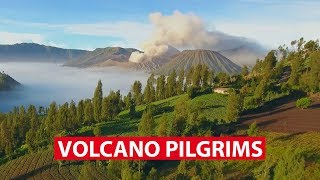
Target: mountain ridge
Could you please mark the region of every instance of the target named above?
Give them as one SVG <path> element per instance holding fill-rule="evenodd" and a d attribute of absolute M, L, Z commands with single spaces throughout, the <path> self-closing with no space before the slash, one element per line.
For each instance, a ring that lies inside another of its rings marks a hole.
<path fill-rule="evenodd" d="M 107 47 L 105 48 L 98 48 L 93 51 L 86 54 L 78 59 L 72 60 L 74 61 L 69 61 L 64 64 L 64 66 L 78 67 L 83 68 L 94 66 L 99 66 L 97 67 L 105 66 L 109 66 L 108 63 L 109 60 L 110 66 L 113 66 L 112 63 L 123 62 L 128 62 L 131 54 L 133 52 L 142 52 L 138 50 L 133 48 L 112 47 Z"/>
<path fill-rule="evenodd" d="M 48 46 L 40 44 L 34 43 L 17 43 L 19 44 L 7 45 L 0 45 L 0 62 L 59 62 L 59 63 L 78 58 L 89 52 L 89 51 L 85 50 L 73 49 L 66 49 L 52 46 Z"/>

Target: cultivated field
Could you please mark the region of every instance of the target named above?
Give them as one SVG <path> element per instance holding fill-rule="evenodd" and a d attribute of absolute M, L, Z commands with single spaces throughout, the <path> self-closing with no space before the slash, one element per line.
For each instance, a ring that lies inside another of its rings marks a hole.
<path fill-rule="evenodd" d="M 268 110 L 264 110 L 266 107 L 256 112 L 246 114 L 241 117 L 242 123 L 247 125 L 256 122 L 259 127 L 267 131 L 282 132 L 294 133 L 312 131 L 320 131 L 320 100 L 315 98 L 314 97 L 312 106 L 307 109 L 300 109 L 296 107 L 294 100 L 287 100 L 282 104 L 277 105 L 276 102 L 268 105 L 270 109 Z"/>

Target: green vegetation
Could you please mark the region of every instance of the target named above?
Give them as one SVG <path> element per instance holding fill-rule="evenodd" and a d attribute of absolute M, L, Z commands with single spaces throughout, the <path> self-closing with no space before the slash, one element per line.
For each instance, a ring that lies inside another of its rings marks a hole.
<path fill-rule="evenodd" d="M 311 98 L 307 97 L 306 98 L 302 98 L 297 100 L 296 103 L 296 107 L 303 109 L 305 109 L 309 107 L 312 103 L 312 102 Z"/>
<path fill-rule="evenodd" d="M 12 90 L 13 89 L 21 85 L 21 84 L 8 75 L 4 73 L 0 73 L 0 91 Z"/>
<path fill-rule="evenodd" d="M 294 96 L 298 93 L 305 95 L 319 93 L 319 71 L 318 64 L 320 50 L 318 41 L 310 41 L 306 43 L 301 39 L 292 43 L 295 48 L 290 52 L 287 47 L 282 46 L 277 50 L 270 51 L 263 60 L 258 60 L 250 73 L 247 67 L 243 68 L 241 74 L 231 76 L 225 73 L 214 74 L 204 65 L 199 64 L 185 72 L 181 70 L 177 73 L 173 70 L 168 77 L 150 75 L 142 93 L 142 84 L 139 80 L 134 82 L 129 93 L 125 96 L 121 95 L 120 91 L 110 91 L 108 95 L 103 95 L 102 82 L 98 82 L 93 98 L 80 100 L 77 105 L 73 101 L 59 105 L 54 102 L 47 108 L 36 109 L 32 104 L 27 109 L 23 106 L 16 108 L 6 114 L 0 114 L 0 159 L 3 164 L 0 168 L 1 179 L 16 178 L 25 178 L 40 174 L 40 176 L 73 179 L 156 179 L 160 177 L 166 179 L 302 179 L 306 177 L 310 179 L 317 179 L 320 175 L 320 137 L 319 133 L 284 134 L 264 131 L 255 123 L 251 124 L 247 130 L 238 128 L 240 116 L 247 111 L 253 111 L 262 110 L 277 99 L 287 96 Z M 51 147 L 54 136 L 67 136 L 65 135 L 98 136 L 102 135 L 113 136 L 135 135 L 152 136 L 211 136 L 232 135 L 267 136 L 267 159 L 263 161 L 159 161 L 103 161 L 81 162 L 60 162 L 52 161 L 52 152 Z M 297 101 L 297 106 L 302 108 L 310 106 L 311 98 L 304 98 Z M 211 92 L 216 87 L 230 88 L 229 95 L 220 94 Z"/>

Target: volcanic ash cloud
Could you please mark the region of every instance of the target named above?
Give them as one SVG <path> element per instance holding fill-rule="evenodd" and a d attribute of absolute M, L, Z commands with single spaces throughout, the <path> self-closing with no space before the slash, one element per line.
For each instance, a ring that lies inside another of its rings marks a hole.
<path fill-rule="evenodd" d="M 170 45 L 180 49 L 208 49 L 218 51 L 222 51 L 241 48 L 250 49 L 251 53 L 259 55 L 261 49 L 262 49 L 260 45 L 252 41 L 242 37 L 233 36 L 217 31 L 208 31 L 206 26 L 201 18 L 191 13 L 186 14 L 176 11 L 171 15 L 166 16 L 160 13 L 153 13 L 148 16 L 154 28 L 152 35 L 148 40 L 142 43 L 143 53 L 133 52 L 129 60 L 136 63 L 150 60 L 155 57 L 167 55 Z M 246 64 L 253 60 L 248 60 L 245 54 L 242 53 L 238 60 Z M 240 53 L 238 49 L 236 53 Z M 255 57 L 253 61 L 257 60 Z"/>

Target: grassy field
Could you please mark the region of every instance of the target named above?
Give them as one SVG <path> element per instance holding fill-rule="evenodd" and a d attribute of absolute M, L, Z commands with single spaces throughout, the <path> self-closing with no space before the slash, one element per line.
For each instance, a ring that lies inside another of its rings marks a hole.
<path fill-rule="evenodd" d="M 77 132 L 81 135 L 93 135 L 93 129 L 96 127 L 100 127 L 102 130 L 102 135 L 112 135 L 116 136 L 121 135 L 137 135 L 138 126 L 142 113 L 146 109 L 147 105 L 141 105 L 136 107 L 137 114 L 137 118 L 130 119 L 129 114 L 129 110 L 124 110 L 118 115 L 117 119 L 113 121 L 100 123 L 90 127 L 83 127 Z M 211 121 L 216 121 L 223 122 L 224 120 L 225 110 L 228 96 L 216 93 L 211 94 L 207 94 L 200 96 L 196 97 L 190 101 L 190 108 L 200 108 L 201 114 L 203 116 L 207 119 Z M 150 103 L 155 106 L 157 110 L 154 117 L 156 124 L 159 124 L 160 120 L 165 116 L 167 120 L 173 119 L 174 113 L 173 113 L 175 105 L 180 98 L 186 98 L 187 94 L 177 96 L 163 100 Z"/>

